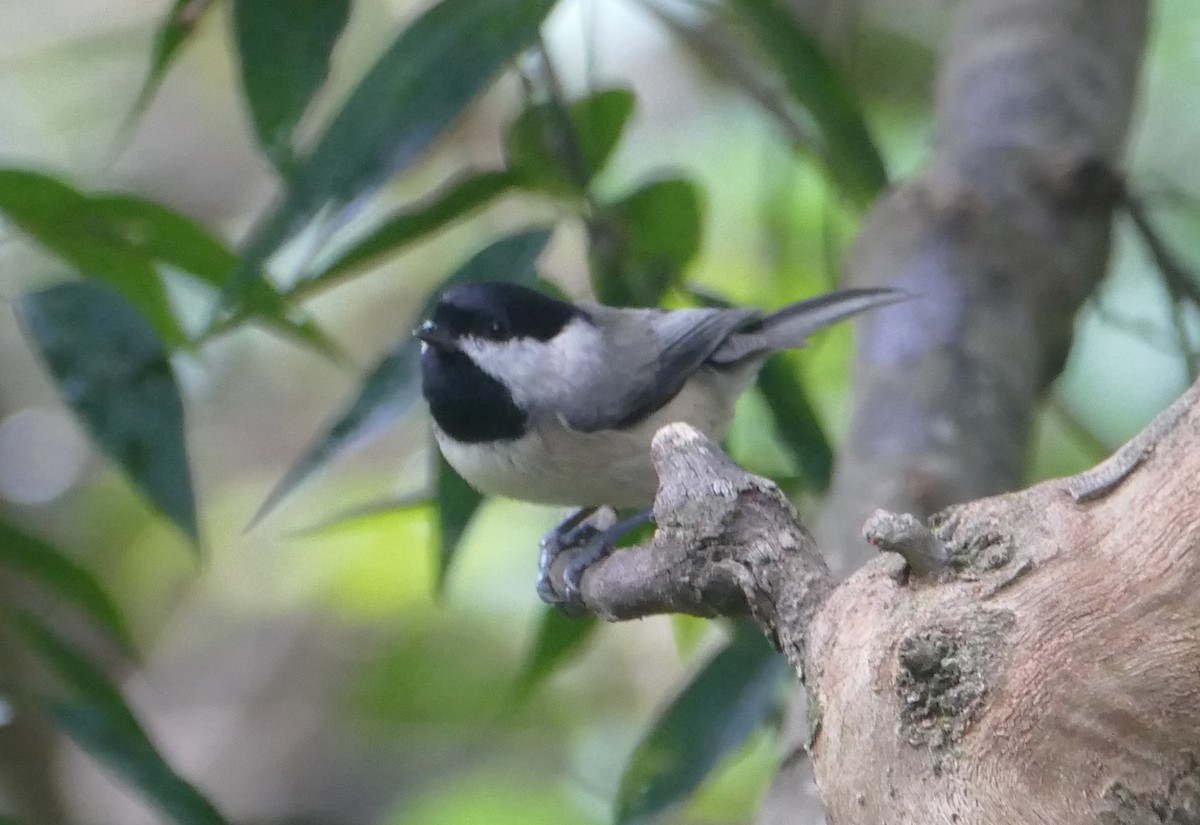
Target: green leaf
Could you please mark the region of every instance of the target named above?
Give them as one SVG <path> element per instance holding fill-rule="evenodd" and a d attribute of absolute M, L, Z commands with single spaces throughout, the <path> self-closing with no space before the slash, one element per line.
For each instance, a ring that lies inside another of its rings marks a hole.
<path fill-rule="evenodd" d="M 144 736 L 140 724 L 115 685 L 82 651 L 62 638 L 30 613 L 15 613 L 8 616 L 15 628 L 30 642 L 30 646 L 47 662 L 72 693 L 103 712 L 124 735 L 132 737 Z"/>
<path fill-rule="evenodd" d="M 116 289 L 152 323 L 162 338 L 173 346 L 183 342 L 184 336 L 174 316 L 164 287 L 152 260 L 144 250 L 129 242 L 112 223 L 99 214 L 88 197 L 55 178 L 31 171 L 15 169 L 0 169 L 0 211 L 14 224 L 44 247 L 82 272 L 96 277 Z"/>
<path fill-rule="evenodd" d="M 143 110 L 155 92 L 171 62 L 194 31 L 201 15 L 214 5 L 210 0 L 174 0 L 171 9 L 164 18 L 157 31 L 152 52 L 151 65 L 134 107 L 134 113 Z"/>
<path fill-rule="evenodd" d="M 430 313 L 443 292 L 454 286 L 465 283 L 485 281 L 506 281 L 531 286 L 539 280 L 535 265 L 554 231 L 551 227 L 542 226 L 517 232 L 494 241 L 474 255 L 444 282 L 436 294 L 430 297 L 422 311 L 422 318 Z"/>
<path fill-rule="evenodd" d="M 425 11 L 381 56 L 330 123 L 308 158 L 297 164 L 284 201 L 253 234 L 244 251 L 242 262 L 227 288 L 223 304 L 239 305 L 269 256 L 299 228 L 328 206 L 335 215 L 347 204 L 379 186 L 388 177 L 409 167 L 487 86 L 510 60 L 535 40 L 541 24 L 556 0 L 443 0 Z"/>
<path fill-rule="evenodd" d="M 90 196 L 90 210 L 97 220 L 105 223 L 110 234 L 143 253 L 147 258 L 170 265 L 213 287 L 220 287 L 227 281 L 237 263 L 237 254 L 208 230 L 188 217 L 153 201 L 125 194 L 98 194 Z"/>
<path fill-rule="evenodd" d="M 21 297 L 18 307 L 28 335 L 41 354 L 64 399 L 85 424 L 97 446 L 120 466 L 137 487 L 194 542 L 198 543 L 197 520 L 184 438 L 182 402 L 164 346 L 155 331 L 119 293 L 98 282 L 84 281 L 63 284 Z"/>
<path fill-rule="evenodd" d="M 651 823 L 688 798 L 722 759 L 740 747 L 773 708 L 777 691 L 786 668 L 786 661 L 770 646 L 755 627 L 743 621 L 733 639 L 702 668 L 656 722 L 635 751 L 620 783 L 616 821 L 620 825 Z"/>
<path fill-rule="evenodd" d="M 800 26 L 789 12 L 776 0 L 733 0 L 732 6 L 781 74 L 790 94 L 809 112 L 822 134 L 824 160 L 834 181 L 851 201 L 861 207 L 868 206 L 889 182 L 885 165 L 851 89 L 837 69 L 824 54 L 817 40 Z"/>
<path fill-rule="evenodd" d="M 186 216 L 150 200 L 123 194 L 86 194 L 51 176 L 24 169 L 0 169 L 0 210 L 13 222 L 49 249 L 83 270 L 111 269 L 104 262 L 104 254 L 133 257 L 141 264 L 161 261 L 193 275 L 207 284 L 219 287 L 227 281 L 237 262 L 236 254 L 206 229 Z"/>
<path fill-rule="evenodd" d="M 695 185 L 687 179 L 666 179 L 647 184 L 623 199 L 606 206 L 589 223 L 589 248 L 594 289 L 601 303 L 616 305 L 654 306 L 667 290 L 681 281 L 684 269 L 699 251 L 703 229 L 701 196 Z"/>
<path fill-rule="evenodd" d="M 831 482 L 833 462 L 833 450 L 804 386 L 783 358 L 775 357 L 767 360 L 760 373 L 758 384 L 775 420 L 777 433 L 783 444 L 793 456 L 807 487 L 817 492 L 827 491 Z"/>
<path fill-rule="evenodd" d="M 117 607 L 90 572 L 78 565 L 47 542 L 26 533 L 0 518 L 0 566 L 29 576 L 64 598 L 87 615 L 108 632 L 128 650 L 133 648 L 129 631 Z"/>
<path fill-rule="evenodd" d="M 315 522 L 293 529 L 289 529 L 286 534 L 288 538 L 298 538 L 318 535 L 343 528 L 349 525 L 365 524 L 375 519 L 384 518 L 399 514 L 409 513 L 433 506 L 433 493 L 427 490 L 422 490 L 411 494 L 355 505 L 321 518 Z"/>
<path fill-rule="evenodd" d="M 186 825 L 226 825 L 226 821 L 196 789 L 176 774 L 162 758 L 113 682 L 83 654 L 31 615 L 21 614 L 14 617 L 14 624 L 67 685 L 76 697 L 72 702 L 51 702 L 48 711 L 59 727 L 103 764 L 133 785 L 177 822 Z"/>
<path fill-rule="evenodd" d="M 242 82 L 259 142 L 268 158 L 287 176 L 293 161 L 291 139 L 297 123 L 308 108 L 311 98 L 328 77 L 330 55 L 349 17 L 350 0 L 233 0 L 234 33 L 240 62 Z"/>
<path fill-rule="evenodd" d="M 513 188 L 516 177 L 508 171 L 486 171 L 468 175 L 452 182 L 426 200 L 390 216 L 344 252 L 334 261 L 302 284 L 296 294 L 304 294 L 367 268 L 384 257 L 464 216 Z"/>
<path fill-rule="evenodd" d="M 388 425 L 409 410 L 419 395 L 417 366 L 420 342 L 408 336 L 381 360 L 369 374 L 353 402 L 290 469 L 267 497 L 251 521 L 251 526 L 259 521 L 313 472 L 333 457 L 377 428 Z M 480 251 L 459 268 L 427 302 L 420 316 L 428 315 L 443 290 L 455 284 L 484 280 L 504 280 L 528 284 L 537 281 L 535 262 L 550 238 L 552 229 L 540 227 L 501 238 Z"/>
<path fill-rule="evenodd" d="M 27 170 L 0 169 L 0 211 L 40 244 L 85 274 L 90 274 L 116 288 L 152 322 L 165 342 L 174 348 L 186 343 L 163 286 L 159 264 L 166 264 L 215 288 L 224 287 L 237 265 L 237 255 L 209 231 L 186 216 L 154 202 L 134 196 L 119 194 L 87 195 L 50 176 Z M 272 284 L 259 279 L 248 295 L 244 315 L 239 321 L 254 319 L 327 353 L 335 353 L 337 349 L 319 327 L 309 320 L 290 318 L 288 306 Z"/>
<path fill-rule="evenodd" d="M 635 96 L 629 89 L 611 89 L 597 92 L 572 103 L 564 117 L 562 105 L 554 100 L 528 107 L 510 127 L 505 142 L 508 167 L 519 175 L 523 186 L 556 194 L 582 194 L 593 177 L 604 168 L 617 145 L 634 108 Z"/>
<path fill-rule="evenodd" d="M 104 766 L 136 788 L 179 825 L 229 825 L 227 821 L 201 792 L 175 772 L 157 751 L 152 742 L 142 733 L 135 735 L 102 708 L 88 703 L 57 702 L 51 705 L 50 713 L 56 724 L 78 744 Z"/>
<path fill-rule="evenodd" d="M 369 373 L 352 403 L 289 470 L 270 492 L 250 521 L 248 528 L 255 525 L 316 470 L 350 446 L 400 417 L 416 402 L 418 396 L 417 365 L 420 342 L 407 336 L 399 345 L 385 356 Z"/>
<path fill-rule="evenodd" d="M 438 450 L 436 462 L 436 496 L 438 504 L 438 519 L 440 539 L 439 565 L 437 570 L 436 591 L 440 594 L 444 592 L 449 572 L 461 538 L 473 516 L 485 497 L 459 476 Z"/>
<path fill-rule="evenodd" d="M 150 260 L 171 266 L 209 286 L 220 289 L 227 283 L 238 263 L 237 254 L 204 227 L 182 214 L 149 200 L 122 194 L 99 194 L 90 197 L 91 208 L 98 220 L 107 222 L 113 235 L 119 237 Z M 303 317 L 293 317 L 287 301 L 269 281 L 257 280 L 247 296 L 245 320 L 254 320 L 334 358 L 341 357 L 340 349 L 313 320 Z"/>
<path fill-rule="evenodd" d="M 529 657 L 518 677 L 515 687 L 516 696 L 520 700 L 526 699 L 541 682 L 577 654 L 599 626 L 599 619 L 590 615 L 578 618 L 568 617 L 556 608 L 547 607 L 542 610 L 536 637 Z"/>

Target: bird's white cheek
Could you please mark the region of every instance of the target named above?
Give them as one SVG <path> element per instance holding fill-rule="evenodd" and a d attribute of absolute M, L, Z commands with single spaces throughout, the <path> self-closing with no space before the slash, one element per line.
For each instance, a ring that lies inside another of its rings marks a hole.
<path fill-rule="evenodd" d="M 461 343 L 462 350 L 470 357 L 473 362 L 490 375 L 511 386 L 535 377 L 546 357 L 543 351 L 546 345 L 541 342 L 517 339 L 501 343 L 480 340 L 473 338 L 465 338 Z"/>
<path fill-rule="evenodd" d="M 561 389 L 561 379 L 556 371 L 556 356 L 550 344 L 533 339 L 516 339 L 502 343 L 469 339 L 463 340 L 462 349 L 484 372 L 501 382 L 509 391 L 518 407 L 527 411 L 544 407 Z"/>

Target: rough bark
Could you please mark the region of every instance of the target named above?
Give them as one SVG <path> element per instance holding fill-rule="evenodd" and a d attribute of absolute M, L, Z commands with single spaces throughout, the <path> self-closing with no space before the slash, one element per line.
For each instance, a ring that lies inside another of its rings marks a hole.
<path fill-rule="evenodd" d="M 655 505 L 659 528 L 652 544 L 617 552 L 588 571 L 583 580 L 583 598 L 596 613 L 614 620 L 667 611 L 736 615 L 750 613 L 787 655 L 813 696 L 807 731 L 821 797 L 831 822 L 1008 825 L 1012 823 L 1189 823 L 1200 819 L 1200 551 L 1200 382 L 1148 429 L 1092 472 L 943 510 L 924 526 L 915 518 L 880 512 L 868 521 L 866 536 L 885 552 L 836 587 L 817 547 L 775 485 L 743 472 L 700 434 L 683 424 L 664 427 L 653 446 L 662 486 Z"/>
<path fill-rule="evenodd" d="M 954 507 L 931 520 L 932 534 L 950 562 L 937 574 L 918 576 L 899 556 L 889 555 L 870 563 L 833 592 L 811 625 L 808 679 L 820 725 L 810 750 L 830 821 L 862 823 L 1180 823 L 1200 821 L 1200 491 L 1200 384 L 1154 426 L 1096 472 Z"/>

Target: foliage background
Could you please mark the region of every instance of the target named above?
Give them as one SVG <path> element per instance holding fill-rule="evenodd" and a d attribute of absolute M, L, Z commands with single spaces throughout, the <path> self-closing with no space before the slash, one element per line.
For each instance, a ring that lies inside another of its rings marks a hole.
<path fill-rule="evenodd" d="M 231 820 L 406 823 L 607 821 L 624 766 L 647 725 L 726 632 L 698 621 L 658 619 L 599 630 L 580 654 L 521 700 L 515 697 L 542 613 L 532 589 L 537 539 L 559 514 L 551 509 L 494 500 L 471 521 L 444 593 L 436 594 L 436 522 L 431 506 L 385 511 L 321 527 L 339 514 L 426 488 L 431 457 L 425 415 L 415 411 L 315 477 L 252 529 L 244 530 L 272 487 L 353 394 L 365 369 L 411 329 L 429 292 L 491 237 L 561 215 L 561 209 L 527 198 L 511 198 L 393 256 L 371 273 L 314 299 L 308 307 L 345 353 L 340 362 L 253 328 L 237 331 L 175 361 L 187 408 L 187 435 L 204 539 L 202 560 L 92 449 L 31 351 L 9 305 L 21 295 L 64 278 L 65 266 L 6 225 L 0 242 L 0 450 L 0 514 L 53 543 L 98 575 L 127 618 L 139 657 L 135 662 L 81 630 L 85 645 L 119 678 L 128 699 L 173 766 L 200 786 Z M 244 108 L 226 11 L 208 13 L 141 116 L 130 120 L 163 7 L 138 0 L 0 2 L 0 165 L 49 171 L 85 190 L 131 191 L 173 206 L 229 239 L 240 240 L 277 191 L 272 165 L 259 151 Z M 638 103 L 628 132 L 596 189 L 611 196 L 668 169 L 684 170 L 704 191 L 704 240 L 687 278 L 740 302 L 771 307 L 830 287 L 860 216 L 836 198 L 812 160 L 791 150 L 771 119 L 736 86 L 717 80 L 637 3 L 575 0 L 555 10 L 545 36 L 570 97 L 615 84 L 633 87 Z M 1165 290 L 1136 237 L 1122 225 L 1110 283 L 1084 315 L 1075 353 L 1042 418 L 1029 479 L 1076 471 L 1131 434 L 1183 387 L 1189 374 L 1179 335 L 1194 341 L 1196 318 L 1175 325 Z M 954 3 L 890 0 L 866 5 L 827 33 L 896 179 L 916 167 L 932 139 L 929 107 L 936 52 Z M 1182 257 L 1200 260 L 1195 204 L 1200 185 L 1192 81 L 1200 64 L 1200 10 L 1187 0 L 1159 1 L 1129 172 Z M 360 222 L 424 195 L 463 167 L 495 167 L 502 158 L 501 136 L 521 105 L 520 83 L 509 73 L 421 161 L 353 216 Z M 49 774 L 37 790 L 50 812 L 58 794 L 74 822 L 157 822 L 146 801 L 58 736 Z M 330 81 L 301 130 L 313 135 L 416 10 L 416 3 L 359 0 L 332 59 Z M 744 822 L 773 771 L 774 735 L 769 728 L 757 734 L 674 820 L 699 823 Z M 798 371 L 836 442 L 852 330 L 839 328 L 789 365 Z M 743 404 L 730 449 L 750 468 L 787 477 L 797 471 L 776 444 L 762 399 L 751 394 Z M 577 221 L 561 222 L 540 268 L 571 295 L 587 286 L 585 237 Z M 0 813 L 15 811 L 31 787 L 15 787 L 22 751 L 0 744 Z M 0 695 L 0 737 L 26 736 L 18 707 Z M 176 305 L 201 322 L 208 298 L 179 281 Z"/>

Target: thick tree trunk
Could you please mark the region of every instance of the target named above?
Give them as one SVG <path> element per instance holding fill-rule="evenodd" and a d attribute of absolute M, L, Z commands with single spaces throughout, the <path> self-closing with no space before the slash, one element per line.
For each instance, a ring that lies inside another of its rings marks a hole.
<path fill-rule="evenodd" d="M 831 821 L 861 823 L 1179 823 L 1200 821 L 1200 486 L 1200 390 L 1200 384 L 1099 472 L 953 508 L 936 518 L 919 551 L 949 560 L 940 571 L 921 577 L 898 555 L 871 563 L 836 590 L 814 618 L 809 643 L 808 683 L 817 709 L 811 755 Z M 884 518 L 882 546 L 899 535 Z M 906 539 L 897 548 L 909 551 L 918 544 Z"/>

